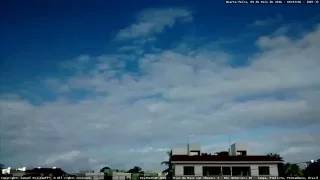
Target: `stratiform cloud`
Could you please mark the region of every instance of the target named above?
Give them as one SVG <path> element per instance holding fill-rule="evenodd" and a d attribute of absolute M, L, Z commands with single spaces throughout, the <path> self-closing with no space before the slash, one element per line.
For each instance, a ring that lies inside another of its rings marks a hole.
<path fill-rule="evenodd" d="M 265 34 L 255 40 L 258 51 L 247 56 L 247 65 L 234 66 L 229 63 L 237 58 L 237 54 L 228 53 L 223 49 L 217 50 L 206 46 L 195 49 L 190 46 L 192 53 L 174 48 L 154 51 L 146 51 L 138 55 L 133 52 L 128 51 L 111 54 L 102 54 L 98 56 L 83 55 L 61 64 L 61 68 L 73 75 L 62 78 L 52 77 L 44 78 L 41 88 L 56 95 L 56 100 L 43 100 L 41 104 L 36 104 L 21 94 L 1 94 L 0 103 L 0 127 L 1 147 L 5 147 L 1 153 L 1 158 L 6 164 L 10 163 L 14 166 L 25 163 L 30 166 L 50 166 L 63 167 L 70 171 L 91 168 L 97 169 L 106 166 L 117 168 L 128 168 L 137 165 L 145 169 L 162 169 L 160 163 L 167 158 L 165 151 L 175 146 L 185 144 L 189 135 L 194 135 L 193 139 L 203 144 L 205 150 L 209 152 L 226 149 L 228 143 L 221 140 L 213 142 L 213 137 L 233 135 L 232 141 L 240 140 L 249 142 L 250 152 L 256 154 L 281 153 L 287 161 L 295 162 L 312 158 L 319 153 L 319 134 L 315 133 L 320 124 L 320 79 L 319 50 L 320 26 L 315 26 L 313 30 L 296 39 L 283 35 L 277 36 Z M 163 31 L 165 27 L 172 27 L 178 18 L 187 19 L 191 17 L 191 12 L 181 9 L 171 9 L 167 10 L 148 10 L 141 13 L 136 24 L 119 32 L 118 37 L 129 38 L 145 36 Z M 127 65 L 136 63 L 136 71 L 128 70 Z"/>

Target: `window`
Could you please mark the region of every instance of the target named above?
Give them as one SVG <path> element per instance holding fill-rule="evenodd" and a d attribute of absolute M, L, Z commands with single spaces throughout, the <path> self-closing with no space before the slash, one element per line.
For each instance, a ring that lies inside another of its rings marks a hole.
<path fill-rule="evenodd" d="M 232 175 L 235 176 L 250 176 L 251 173 L 249 172 L 251 171 L 250 168 L 250 167 L 239 166 L 237 167 L 232 167 Z"/>
<path fill-rule="evenodd" d="M 237 155 L 240 156 L 246 156 L 247 155 L 247 151 L 237 151 Z"/>
<path fill-rule="evenodd" d="M 200 155 L 200 151 L 190 151 L 189 155 L 191 156 L 195 156 L 195 155 L 199 156 Z"/>
<path fill-rule="evenodd" d="M 221 167 L 213 167 L 203 166 L 203 176 L 210 176 L 217 175 L 221 175 Z"/>
<path fill-rule="evenodd" d="M 222 167 L 222 175 L 231 175 L 231 168 L 229 167 Z"/>
<path fill-rule="evenodd" d="M 184 170 L 183 174 L 186 175 L 195 175 L 194 168 L 193 166 L 184 166 Z"/>
<path fill-rule="evenodd" d="M 268 166 L 261 166 L 257 169 L 259 169 L 259 175 L 270 175 L 270 170 Z"/>

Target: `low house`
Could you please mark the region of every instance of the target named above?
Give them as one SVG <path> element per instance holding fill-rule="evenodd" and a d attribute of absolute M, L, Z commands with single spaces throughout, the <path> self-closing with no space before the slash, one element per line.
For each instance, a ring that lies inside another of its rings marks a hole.
<path fill-rule="evenodd" d="M 31 170 L 26 170 L 24 175 L 22 176 L 27 177 L 65 177 L 70 176 L 69 174 L 62 170 L 63 169 L 52 167 L 54 168 L 45 168 L 37 167 L 39 168 L 29 169 Z"/>
<path fill-rule="evenodd" d="M 244 143 L 234 143 L 229 150 L 229 155 L 225 156 L 211 155 L 201 155 L 201 148 L 199 144 L 188 144 L 188 146 L 184 148 L 172 148 L 172 154 L 171 161 L 173 169 L 173 176 L 278 176 L 278 170 L 277 165 L 282 162 L 271 157 L 263 155 L 258 156 L 256 155 L 248 155 L 248 145 Z"/>
<path fill-rule="evenodd" d="M 86 174 L 85 172 L 85 177 L 91 177 L 92 180 L 104 180 L 104 172 L 87 172 Z"/>
<path fill-rule="evenodd" d="M 131 173 L 119 172 L 113 172 L 112 176 L 112 180 L 131 180 Z"/>

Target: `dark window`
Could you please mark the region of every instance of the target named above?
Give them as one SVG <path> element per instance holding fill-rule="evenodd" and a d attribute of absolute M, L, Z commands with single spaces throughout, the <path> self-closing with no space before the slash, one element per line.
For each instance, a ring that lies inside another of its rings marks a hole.
<path fill-rule="evenodd" d="M 239 156 L 246 156 L 247 154 L 247 152 L 245 151 L 237 151 L 239 154 Z"/>
<path fill-rule="evenodd" d="M 231 168 L 229 167 L 222 167 L 222 175 L 231 175 Z"/>
<path fill-rule="evenodd" d="M 198 155 L 199 156 L 200 155 L 200 151 L 190 151 L 190 154 L 193 155 Z"/>
<path fill-rule="evenodd" d="M 232 175 L 235 176 L 250 176 L 251 172 L 250 174 L 250 167 L 232 167 Z"/>
<path fill-rule="evenodd" d="M 257 169 L 259 169 L 259 175 L 270 175 L 270 170 L 268 166 L 261 166 Z"/>
<path fill-rule="evenodd" d="M 210 176 L 217 175 L 221 175 L 221 167 L 212 167 L 204 166 L 203 169 L 203 176 Z"/>
<path fill-rule="evenodd" d="M 195 175 L 194 171 L 194 167 L 192 166 L 184 166 L 184 173 L 182 174 L 187 175 Z"/>

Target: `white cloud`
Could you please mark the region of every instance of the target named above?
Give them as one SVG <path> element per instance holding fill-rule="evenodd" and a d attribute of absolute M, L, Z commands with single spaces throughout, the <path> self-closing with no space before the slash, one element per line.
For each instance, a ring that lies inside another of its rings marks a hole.
<path fill-rule="evenodd" d="M 31 104 L 27 99 L 12 95 L 2 95 L 0 101 L 0 135 L 5 140 L 0 143 L 6 144 L 6 148 L 17 154 L 22 153 L 36 164 L 44 162 L 77 168 L 88 166 L 96 167 L 105 164 L 115 167 L 121 166 L 125 168 L 135 165 L 140 165 L 144 168 L 160 168 L 160 162 L 166 156 L 164 147 L 170 147 L 186 141 L 188 135 L 203 136 L 250 132 L 257 128 L 279 128 L 284 129 L 318 127 L 320 123 L 319 94 L 320 80 L 318 76 L 320 71 L 319 60 L 320 55 L 319 46 L 320 29 L 318 28 L 295 41 L 287 36 L 267 38 L 260 45 L 269 49 L 252 55 L 248 66 L 230 67 L 229 60 L 235 56 L 222 51 L 212 51 L 207 47 L 194 50 L 193 54 L 178 52 L 173 49 L 153 53 L 147 52 L 142 58 L 127 54 L 108 54 L 97 57 L 83 58 L 91 62 L 91 66 L 84 65 L 82 61 L 75 60 L 73 68 L 78 72 L 62 81 L 54 79 L 47 81 L 58 87 L 62 84 L 67 84 L 71 91 L 75 89 L 87 90 L 93 96 L 69 102 L 69 97 L 38 105 Z M 268 133 L 262 135 L 264 140 L 249 140 L 255 154 L 270 152 L 281 152 L 288 161 L 310 158 L 306 153 L 300 153 L 299 147 L 314 155 L 320 145 L 305 137 L 297 141 L 299 137 L 291 135 L 286 139 L 282 137 L 274 139 L 266 137 Z M 128 73 L 116 76 L 128 61 L 137 60 L 143 75 L 138 76 Z M 204 142 L 205 148 L 213 150 L 225 149 L 226 144 L 214 145 Z M 40 153 L 44 158 L 32 159 Z M 49 157 L 54 152 L 61 155 Z M 290 40 L 290 45 L 285 43 L 285 39 Z M 257 136 L 255 131 L 250 136 Z M 103 159 L 103 161 L 93 161 L 91 160 Z M 3 153 L 10 157 L 10 153 Z M 31 151 L 25 152 L 28 147 Z"/>
<path fill-rule="evenodd" d="M 118 40 L 119 39 L 124 39 L 133 38 L 144 37 L 155 34 L 160 33 L 167 27 L 171 28 L 172 27 L 179 21 L 183 22 L 187 22 L 192 21 L 192 15 L 190 11 L 186 9 L 180 8 L 169 8 L 167 9 L 148 9 L 140 13 L 137 18 L 137 22 L 124 29 L 120 30 L 120 31 L 117 35 Z"/>
<path fill-rule="evenodd" d="M 74 160 L 78 155 L 79 157 L 80 151 L 75 150 L 73 151 L 67 152 L 63 154 L 57 156 L 53 156 L 49 158 L 45 161 L 45 164 L 53 164 L 57 162 L 57 161 L 61 161 L 61 160 L 65 161 L 69 161 Z"/>

